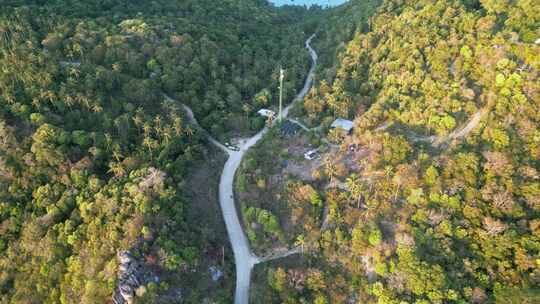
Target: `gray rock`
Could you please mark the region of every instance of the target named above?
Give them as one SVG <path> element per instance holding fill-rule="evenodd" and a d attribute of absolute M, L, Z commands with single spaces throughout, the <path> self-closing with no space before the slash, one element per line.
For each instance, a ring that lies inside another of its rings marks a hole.
<path fill-rule="evenodd" d="M 219 268 L 215 266 L 211 266 L 209 269 L 213 281 L 216 282 L 222 277 L 223 277 L 223 273 Z"/>
<path fill-rule="evenodd" d="M 128 251 L 119 252 L 117 257 L 119 262 L 118 275 L 118 286 L 116 291 L 113 296 L 113 302 L 117 304 L 128 304 L 133 303 L 134 296 L 135 294 L 135 290 L 141 286 L 139 278 L 140 274 L 138 272 L 139 266 L 137 262 L 131 255 Z"/>

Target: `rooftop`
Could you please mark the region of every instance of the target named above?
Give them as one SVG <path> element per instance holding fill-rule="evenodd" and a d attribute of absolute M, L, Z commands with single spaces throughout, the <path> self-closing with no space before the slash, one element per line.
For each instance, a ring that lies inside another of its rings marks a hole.
<path fill-rule="evenodd" d="M 340 118 L 336 119 L 331 125 L 332 128 L 339 128 L 344 130 L 348 132 L 352 130 L 354 126 L 354 124 L 352 121 Z"/>
<path fill-rule="evenodd" d="M 275 116 L 275 112 L 271 110 L 267 109 L 259 109 L 261 110 L 257 111 L 258 114 L 265 117 L 273 117 Z"/>
<path fill-rule="evenodd" d="M 292 136 L 296 134 L 299 131 L 300 127 L 294 123 L 291 122 L 287 120 L 283 122 L 280 128 L 282 135 L 287 136 Z"/>

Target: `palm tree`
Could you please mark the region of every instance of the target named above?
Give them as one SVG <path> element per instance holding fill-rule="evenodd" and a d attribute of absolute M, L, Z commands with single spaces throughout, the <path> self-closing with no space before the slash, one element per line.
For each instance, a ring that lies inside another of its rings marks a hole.
<path fill-rule="evenodd" d="M 99 104 L 95 104 L 92 109 L 94 113 L 100 113 L 104 110 L 103 109 Z"/>
<path fill-rule="evenodd" d="M 154 119 L 154 123 L 156 124 L 156 128 L 159 128 L 161 125 L 162 120 L 160 115 L 156 115 L 156 117 Z"/>
<path fill-rule="evenodd" d="M 152 127 L 150 123 L 146 122 L 145 122 L 143 126 L 144 135 L 146 136 L 150 136 L 150 135 L 152 131 Z"/>
<path fill-rule="evenodd" d="M 338 106 L 338 102 L 334 95 L 332 95 L 328 94 L 325 99 L 326 99 L 326 102 L 333 111 L 333 115 L 336 116 L 336 110 Z"/>
<path fill-rule="evenodd" d="M 75 101 L 73 97 L 74 96 L 68 95 L 66 97 L 65 95 L 64 101 L 67 106 L 71 108 L 75 103 Z"/>
<path fill-rule="evenodd" d="M 137 114 L 132 118 L 132 119 L 135 125 L 139 130 L 140 124 L 141 126 L 143 119 L 142 121 L 142 117 Z"/>
<path fill-rule="evenodd" d="M 167 126 L 163 129 L 162 135 L 163 133 L 163 139 L 167 145 L 172 137 L 172 131 L 171 127 Z"/>
<path fill-rule="evenodd" d="M 114 158 L 115 158 L 118 163 L 123 156 L 121 152 L 121 150 L 120 145 L 116 144 L 113 147 L 113 151 L 112 153 Z"/>
<path fill-rule="evenodd" d="M 112 137 L 109 133 L 105 133 L 105 137 L 106 149 L 109 151 L 113 141 Z"/>
<path fill-rule="evenodd" d="M 123 167 L 122 163 L 118 162 L 110 162 L 109 164 L 109 168 L 108 173 L 113 173 L 115 177 L 119 178 L 125 176 L 126 172 L 124 168 Z"/>
<path fill-rule="evenodd" d="M 304 247 L 306 243 L 305 238 L 303 234 L 300 234 L 297 238 L 294 244 L 296 246 L 300 246 L 301 248 L 302 254 L 304 251 Z"/>
<path fill-rule="evenodd" d="M 176 136 L 180 136 L 182 133 L 183 129 L 182 125 L 182 121 L 181 117 L 177 116 L 176 117 L 176 113 L 173 119 L 173 128 L 175 132 Z"/>
<path fill-rule="evenodd" d="M 194 132 L 192 128 L 191 129 L 191 125 L 188 125 L 186 128 L 185 133 L 186 131 L 186 133 L 189 137 L 193 136 Z"/>
<path fill-rule="evenodd" d="M 393 170 L 393 167 L 391 166 L 387 166 L 384 168 L 384 172 L 387 180 L 389 180 L 389 178 L 392 174 Z"/>
<path fill-rule="evenodd" d="M 41 101 L 37 98 L 33 98 L 32 103 L 32 104 L 35 108 L 39 108 L 40 102 Z"/>
<path fill-rule="evenodd" d="M 143 140 L 143 145 L 145 145 L 148 149 L 150 153 L 150 158 L 153 159 L 153 154 L 152 152 L 155 145 L 155 143 L 153 139 L 147 136 L 145 136 Z"/>
<path fill-rule="evenodd" d="M 330 184 L 332 185 L 334 181 L 334 179 L 336 175 L 337 174 L 335 165 L 332 161 L 330 157 L 326 157 L 324 161 L 325 171 L 330 180 Z"/>
<path fill-rule="evenodd" d="M 360 207 L 360 200 L 363 190 L 363 186 L 360 182 L 358 177 L 357 174 L 353 173 L 346 181 L 347 186 L 352 195 L 356 200 L 358 210 Z"/>
<path fill-rule="evenodd" d="M 249 112 L 250 114 L 251 109 L 250 105 L 247 103 L 245 103 L 242 107 L 243 110 L 246 116 L 246 120 L 249 116 Z"/>

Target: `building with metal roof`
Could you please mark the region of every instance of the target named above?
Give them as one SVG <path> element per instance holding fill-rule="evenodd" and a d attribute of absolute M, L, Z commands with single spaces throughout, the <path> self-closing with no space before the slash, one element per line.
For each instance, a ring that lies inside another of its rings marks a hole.
<path fill-rule="evenodd" d="M 283 136 L 287 136 L 290 137 L 295 135 L 300 131 L 300 127 L 298 125 L 287 120 L 282 123 L 280 127 L 280 131 Z"/>
<path fill-rule="evenodd" d="M 275 112 L 271 110 L 265 109 L 260 109 L 257 113 L 261 116 L 266 117 L 270 117 L 274 118 L 275 116 Z"/>
<path fill-rule="evenodd" d="M 348 133 L 353 129 L 354 125 L 353 121 L 348 120 L 340 118 L 336 119 L 331 125 L 332 128 L 339 128 L 347 132 Z"/>

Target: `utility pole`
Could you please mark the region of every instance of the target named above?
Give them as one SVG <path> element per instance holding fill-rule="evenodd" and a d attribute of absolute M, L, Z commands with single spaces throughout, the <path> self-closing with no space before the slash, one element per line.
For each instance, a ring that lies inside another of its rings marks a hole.
<path fill-rule="evenodd" d="M 280 68 L 280 91 L 279 106 L 279 110 L 278 119 L 281 124 L 282 118 L 282 107 L 283 89 L 284 72 L 283 68 Z"/>
<path fill-rule="evenodd" d="M 225 265 L 224 258 L 225 260 L 224 251 L 224 246 L 222 246 L 222 267 L 226 266 Z"/>

